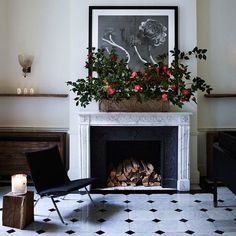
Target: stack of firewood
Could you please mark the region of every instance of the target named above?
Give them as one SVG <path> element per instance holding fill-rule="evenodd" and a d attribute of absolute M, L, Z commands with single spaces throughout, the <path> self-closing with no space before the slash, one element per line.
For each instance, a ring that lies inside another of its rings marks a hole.
<path fill-rule="evenodd" d="M 148 186 L 160 186 L 161 178 L 160 174 L 156 173 L 152 164 L 147 162 L 143 160 L 138 160 L 131 158 L 130 159 L 126 159 L 120 162 L 116 167 L 112 166 L 107 179 L 107 186 L 109 187 L 120 186 L 135 186 L 139 185 Z"/>

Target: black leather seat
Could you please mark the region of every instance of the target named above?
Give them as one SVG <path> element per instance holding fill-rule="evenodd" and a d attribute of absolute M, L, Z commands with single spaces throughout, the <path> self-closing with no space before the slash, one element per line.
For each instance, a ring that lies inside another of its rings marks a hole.
<path fill-rule="evenodd" d="M 58 147 L 59 146 L 54 146 L 54 147 L 47 149 L 34 152 L 29 152 L 25 153 L 27 161 L 31 174 L 31 176 L 35 186 L 35 188 L 40 197 L 46 197 L 44 196 L 50 197 L 53 203 L 60 218 L 62 223 L 66 224 L 65 223 L 62 217 L 54 199 L 55 197 L 62 196 L 77 190 L 84 188 L 88 194 L 92 202 L 93 201 L 86 187 L 94 182 L 96 180 L 93 178 L 88 178 L 73 180 L 71 181 L 68 176 L 62 161 Z"/>

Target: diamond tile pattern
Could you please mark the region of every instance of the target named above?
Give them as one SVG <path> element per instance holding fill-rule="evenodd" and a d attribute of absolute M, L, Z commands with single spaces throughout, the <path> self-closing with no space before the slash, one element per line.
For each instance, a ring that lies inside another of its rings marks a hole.
<path fill-rule="evenodd" d="M 37 230 L 36 233 L 38 234 L 42 234 L 46 232 L 47 231 L 45 231 L 41 229 L 39 230 Z"/>
<path fill-rule="evenodd" d="M 34 210 L 35 222 L 26 227 L 24 231 L 10 227 L 2 226 L 2 222 L 0 222 L 0 234 L 5 236 L 10 235 L 16 236 L 47 235 L 55 236 L 62 235 L 80 235 L 87 236 L 110 235 L 108 236 L 142 235 L 149 236 L 160 235 L 164 236 L 175 235 L 210 235 L 236 235 L 236 196 L 224 187 L 218 187 L 219 201 L 218 199 L 219 207 L 213 207 L 212 193 L 164 193 L 156 193 L 152 192 L 142 193 L 129 193 L 125 194 L 121 193 L 115 194 L 111 192 L 103 194 L 91 194 L 96 206 L 92 205 L 87 195 L 81 194 L 70 194 L 64 199 L 58 197 L 58 206 L 67 225 L 61 224 L 60 220 L 52 205 L 51 200 L 46 198 L 40 199 Z M 0 189 L 0 206 L 2 206 L 2 196 L 10 191 L 10 186 L 2 186 Z M 2 211 L 0 211 L 0 218 L 2 218 Z"/>

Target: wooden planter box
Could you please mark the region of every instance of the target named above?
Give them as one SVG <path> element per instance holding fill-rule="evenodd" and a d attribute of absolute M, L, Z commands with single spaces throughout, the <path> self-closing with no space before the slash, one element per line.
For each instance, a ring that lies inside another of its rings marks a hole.
<path fill-rule="evenodd" d="M 167 101 L 158 100 L 154 100 L 146 101 L 142 103 L 138 102 L 136 98 L 132 98 L 128 99 L 124 99 L 120 102 L 116 102 L 108 100 L 103 100 L 103 101 L 99 103 L 99 110 L 102 112 L 168 112 L 170 109 L 170 103 Z"/>

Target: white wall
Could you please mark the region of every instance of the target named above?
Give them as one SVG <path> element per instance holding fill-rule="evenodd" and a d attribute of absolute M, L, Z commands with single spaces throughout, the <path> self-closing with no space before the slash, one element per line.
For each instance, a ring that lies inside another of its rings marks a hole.
<path fill-rule="evenodd" d="M 108 0 L 99 0 L 95 1 L 91 0 L 71 0 L 71 76 L 71 80 L 83 77 L 87 75 L 87 72 L 84 67 L 84 62 L 86 59 L 88 43 L 88 6 L 113 6 L 117 5 L 124 6 L 150 6 L 179 6 L 179 49 L 186 50 L 193 49 L 193 47 L 197 45 L 196 24 L 196 0 L 144 0 L 121 0 L 115 3 Z M 75 103 L 73 100 L 73 94 L 71 94 L 70 117 L 70 142 L 71 160 L 70 176 L 74 178 L 78 177 L 78 157 L 78 151 L 77 128 L 77 113 L 84 110 L 77 107 L 75 107 Z M 191 177 L 192 184 L 198 182 L 199 178 L 199 174 L 197 168 L 197 106 L 194 104 L 187 104 L 183 110 L 193 112 L 193 115 L 191 119 Z M 196 75 L 197 65 L 195 60 L 190 61 L 191 71 Z M 95 111 L 98 109 L 98 105 L 94 103 L 86 109 L 86 111 L 90 110 Z"/>
<path fill-rule="evenodd" d="M 3 42 L 1 43 L 0 44 L 0 55 L 3 55 L 1 56 L 0 57 L 0 76 L 4 77 L 6 72 L 6 59 L 7 58 L 3 57 L 7 55 L 7 44 L 6 46 L 7 40 L 6 36 L 7 32 L 7 17 L 6 12 L 7 0 L 1 0 L 0 3 L 0 42 Z M 1 84 L 0 86 L 1 88 Z"/>
<path fill-rule="evenodd" d="M 33 87 L 37 93 L 68 93 L 69 90 L 65 83 L 70 77 L 70 69 L 69 42 L 70 32 L 69 23 L 70 3 L 66 0 L 6 0 L 0 0 L 0 6 L 1 12 L 0 17 L 1 21 L 0 26 L 1 39 L 0 46 L 0 55 L 1 67 L 6 68 L 0 71 L 0 93 L 16 93 L 16 87 Z M 0 97 L 0 127 L 39 127 L 62 128 L 68 128 L 69 124 L 69 98 L 11 98 L 6 98 Z M 17 57 L 19 53 L 24 53 L 24 52 L 33 54 L 35 58 L 32 67 L 32 72 L 28 81 L 23 79 L 21 69 L 19 65 Z"/>
<path fill-rule="evenodd" d="M 68 80 L 73 80 L 88 75 L 83 65 L 86 59 L 88 42 L 88 5 L 95 5 L 160 5 L 164 6 L 173 5 L 179 6 L 179 47 L 184 50 L 192 49 L 195 45 L 208 48 L 208 59 L 206 63 L 198 63 L 198 74 L 212 84 L 216 93 L 235 92 L 236 82 L 235 78 L 236 48 L 235 40 L 236 32 L 234 25 L 236 0 L 144 0 L 121 0 L 117 2 L 105 0 L 0 0 L 0 93 L 7 92 L 15 92 L 17 87 L 25 85 L 21 77 L 21 69 L 17 60 L 17 55 L 22 52 L 34 53 L 35 58 L 32 69 L 30 84 L 40 93 L 67 93 L 69 89 L 64 82 Z M 24 98 L 0 97 L 0 127 L 32 127 L 65 128 L 69 127 L 69 111 L 70 113 L 71 153 L 71 176 L 75 178 L 78 164 L 77 155 L 78 143 L 76 139 L 77 127 L 77 113 L 80 109 L 76 107 L 71 93 L 70 104 L 68 99 L 44 98 Z M 235 128 L 236 115 L 235 98 L 219 99 L 205 99 L 200 92 L 198 95 L 199 105 L 189 104 L 182 110 L 193 112 L 191 123 L 191 165 L 196 167 L 197 154 L 201 173 L 205 174 L 205 131 L 217 128 Z M 197 169 L 192 167 L 192 183 L 198 179 Z M 191 62 L 191 71 L 196 74 L 197 68 L 196 61 Z M 92 104 L 88 109 L 97 111 L 97 104 Z M 199 139 L 197 144 L 197 133 L 199 127 Z M 198 10 L 198 16 L 196 19 L 196 3 Z M 198 21 L 198 31 L 195 25 Z"/>
<path fill-rule="evenodd" d="M 213 93 L 236 93 L 236 31 L 235 24 L 236 18 L 235 14 L 236 4 L 236 0 L 197 0 L 197 19 L 198 25 L 197 29 L 198 35 L 198 45 L 208 49 L 208 60 L 204 63 L 198 63 L 198 73 L 207 80 L 208 83 L 211 84 L 214 89 Z M 199 94 L 198 115 L 199 139 L 198 146 L 199 166 L 202 175 L 206 175 L 206 160 L 205 137 L 207 131 L 210 130 L 235 129 L 236 125 L 236 98 L 214 98 L 208 99 Z"/>

